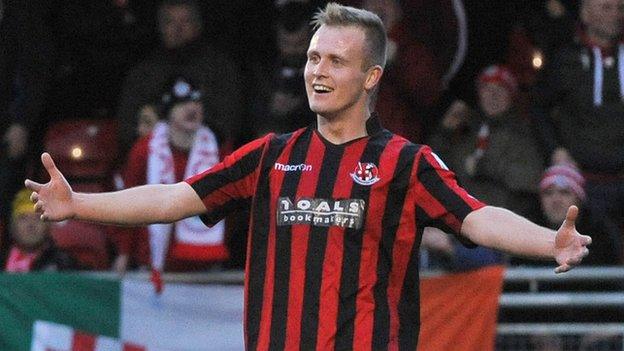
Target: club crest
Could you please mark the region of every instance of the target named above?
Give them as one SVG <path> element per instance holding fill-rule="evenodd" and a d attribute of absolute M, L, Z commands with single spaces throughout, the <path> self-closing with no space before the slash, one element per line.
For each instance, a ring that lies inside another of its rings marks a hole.
<path fill-rule="evenodd" d="M 358 162 L 357 166 L 353 173 L 350 174 L 353 180 L 357 183 L 361 185 L 366 185 L 366 186 L 374 184 L 380 180 L 378 167 L 374 163 L 366 162 L 367 163 Z"/>

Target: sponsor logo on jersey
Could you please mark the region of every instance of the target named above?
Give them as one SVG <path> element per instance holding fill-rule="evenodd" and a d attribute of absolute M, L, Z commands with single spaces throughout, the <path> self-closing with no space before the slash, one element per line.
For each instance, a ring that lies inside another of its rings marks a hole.
<path fill-rule="evenodd" d="M 353 173 L 350 174 L 353 180 L 358 184 L 368 186 L 374 184 L 380 180 L 378 167 L 373 163 L 367 162 L 363 163 L 359 162 Z"/>
<path fill-rule="evenodd" d="M 274 169 L 280 171 L 290 172 L 297 171 L 312 171 L 312 165 L 304 164 L 291 165 L 287 164 L 277 163 L 277 161 L 274 165 Z"/>
<path fill-rule="evenodd" d="M 313 198 L 306 197 L 298 199 L 293 202 L 289 197 L 281 197 L 278 199 L 277 220 L 279 226 L 298 224 L 304 224 L 325 227 L 335 226 L 347 228 L 358 229 L 362 227 L 364 215 L 365 204 L 364 200 L 358 199 L 344 199 L 340 200 Z"/>

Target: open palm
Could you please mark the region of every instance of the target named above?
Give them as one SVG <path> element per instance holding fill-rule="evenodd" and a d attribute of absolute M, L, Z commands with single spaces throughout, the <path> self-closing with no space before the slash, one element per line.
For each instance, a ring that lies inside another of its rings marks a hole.
<path fill-rule="evenodd" d="M 555 270 L 556 274 L 568 271 L 581 262 L 584 257 L 588 255 L 589 251 L 587 246 L 591 244 L 591 237 L 579 234 L 575 227 L 575 223 L 579 209 L 575 206 L 571 206 L 568 210 L 566 217 L 562 225 L 557 232 L 555 239 L 554 255 L 556 260 L 559 265 Z"/>
<path fill-rule="evenodd" d="M 35 210 L 42 215 L 40 219 L 50 221 L 59 221 L 73 217 L 72 189 L 63 175 L 55 165 L 51 156 L 47 153 L 43 153 L 41 159 L 44 166 L 50 177 L 50 181 L 44 184 L 37 183 L 29 179 L 25 180 L 25 186 L 33 192 L 31 199 L 35 204 Z"/>

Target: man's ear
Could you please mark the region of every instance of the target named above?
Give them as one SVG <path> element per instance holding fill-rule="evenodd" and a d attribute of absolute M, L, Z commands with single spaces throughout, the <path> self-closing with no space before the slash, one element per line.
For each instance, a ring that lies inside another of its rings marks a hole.
<path fill-rule="evenodd" d="M 374 87 L 378 85 L 381 78 L 383 74 L 383 69 L 380 65 L 375 65 L 368 70 L 364 88 L 368 91 L 372 90 Z"/>

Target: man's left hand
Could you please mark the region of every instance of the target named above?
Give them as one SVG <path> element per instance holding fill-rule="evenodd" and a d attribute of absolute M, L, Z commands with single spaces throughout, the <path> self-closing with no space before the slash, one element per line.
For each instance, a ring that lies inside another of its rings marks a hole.
<path fill-rule="evenodd" d="M 591 237 L 585 235 L 581 235 L 576 229 L 575 222 L 577 218 L 579 210 L 576 206 L 570 206 L 567 212 L 566 218 L 556 234 L 554 246 L 554 257 L 559 266 L 555 269 L 555 273 L 560 273 L 568 271 L 581 262 L 584 257 L 588 255 L 589 251 L 587 247 L 592 241 Z"/>

